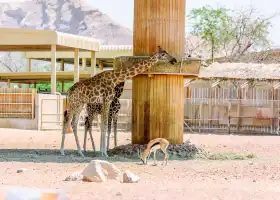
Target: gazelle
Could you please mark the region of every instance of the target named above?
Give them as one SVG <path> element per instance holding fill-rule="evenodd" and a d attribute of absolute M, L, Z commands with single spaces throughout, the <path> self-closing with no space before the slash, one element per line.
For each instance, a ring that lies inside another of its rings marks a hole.
<path fill-rule="evenodd" d="M 147 148 L 144 150 L 143 154 L 140 155 L 140 158 L 143 163 L 143 164 L 147 164 L 147 159 L 149 159 L 151 153 L 153 152 L 154 154 L 154 163 L 156 166 L 156 153 L 158 149 L 161 149 L 162 151 L 165 155 L 164 160 L 162 164 L 163 165 L 165 160 L 166 164 L 164 165 L 167 165 L 167 160 L 168 162 L 169 155 L 166 151 L 169 145 L 169 141 L 163 138 L 157 138 L 152 140 L 147 144 Z"/>

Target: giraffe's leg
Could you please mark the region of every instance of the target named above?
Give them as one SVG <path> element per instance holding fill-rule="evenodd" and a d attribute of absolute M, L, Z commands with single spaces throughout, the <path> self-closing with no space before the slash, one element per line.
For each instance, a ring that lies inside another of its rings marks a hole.
<path fill-rule="evenodd" d="M 111 101 L 109 102 L 103 102 L 101 118 L 101 141 L 100 148 L 101 146 L 100 150 L 102 154 L 103 155 L 107 157 L 106 142 L 107 125 L 108 121 L 109 107 L 111 103 Z"/>
<path fill-rule="evenodd" d="M 76 112 L 73 117 L 72 124 L 72 126 L 74 134 L 77 147 L 78 152 L 79 156 L 80 154 L 83 158 L 84 156 L 82 152 L 81 149 L 79 142 L 77 130 L 78 128 L 78 124 L 79 116 L 80 112 Z M 79 111 L 81 111 L 83 107 L 84 106 L 80 106 Z"/>
<path fill-rule="evenodd" d="M 62 136 L 61 145 L 60 152 L 63 157 L 65 155 L 64 150 L 65 136 L 67 127 L 69 126 L 69 122 L 70 124 L 73 116 L 73 112 L 71 108 L 70 110 L 65 110 L 64 113 L 63 125 L 62 130 Z"/>
<path fill-rule="evenodd" d="M 87 139 L 88 125 L 89 127 L 88 122 L 88 116 L 87 116 L 85 121 L 84 128 L 84 142 L 83 147 L 85 153 L 86 151 L 86 143 Z"/>
<path fill-rule="evenodd" d="M 118 146 L 117 145 L 117 128 L 118 114 L 116 113 L 113 117 L 113 122 L 114 136 L 114 147 Z"/>
<path fill-rule="evenodd" d="M 96 119 L 97 117 L 97 115 L 92 115 L 91 119 L 90 117 L 89 120 L 89 133 L 92 145 L 93 151 L 97 150 L 95 149 L 95 145 L 94 140 L 92 134 L 92 129 L 93 119 Z"/>
<path fill-rule="evenodd" d="M 111 129 L 112 117 L 112 113 L 109 112 L 108 119 L 108 128 L 107 133 L 108 131 L 107 138 L 107 152 L 109 149 L 110 145 L 110 141 Z"/>

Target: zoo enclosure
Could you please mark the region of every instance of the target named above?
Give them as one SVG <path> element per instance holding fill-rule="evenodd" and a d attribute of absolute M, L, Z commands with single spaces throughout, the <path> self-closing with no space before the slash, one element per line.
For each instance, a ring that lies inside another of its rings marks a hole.
<path fill-rule="evenodd" d="M 223 87 L 210 87 L 206 88 L 194 86 L 190 86 L 186 88 L 186 92 L 184 116 L 185 130 L 196 132 L 216 132 L 239 133 L 278 134 L 279 126 L 280 96 L 280 90 L 276 87 L 271 87 L 268 83 L 263 83 L 257 87 L 252 87 L 244 84 L 243 87 L 234 87 L 227 84 L 221 86 Z"/>

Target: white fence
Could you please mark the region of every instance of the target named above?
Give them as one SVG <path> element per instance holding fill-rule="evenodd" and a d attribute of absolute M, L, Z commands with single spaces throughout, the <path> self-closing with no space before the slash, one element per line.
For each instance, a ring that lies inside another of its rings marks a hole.
<path fill-rule="evenodd" d="M 54 96 L 45 97 L 40 99 L 39 124 L 39 130 L 62 130 L 63 114 L 64 109 L 63 105 L 63 101 L 65 97 L 58 95 L 56 96 L 52 95 Z M 131 120 L 131 99 L 120 99 L 121 107 L 120 112 L 119 110 L 118 127 L 120 129 L 130 130 Z M 86 111 L 85 106 L 80 114 L 80 116 L 78 126 L 78 130 L 83 130 L 85 115 L 86 115 Z M 100 115 L 98 118 L 93 121 L 93 128 L 99 128 L 100 119 Z"/>

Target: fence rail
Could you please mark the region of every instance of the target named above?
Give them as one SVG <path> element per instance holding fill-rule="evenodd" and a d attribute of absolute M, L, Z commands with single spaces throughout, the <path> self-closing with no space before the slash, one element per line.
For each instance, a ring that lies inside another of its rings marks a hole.
<path fill-rule="evenodd" d="M 221 131 L 219 132 L 238 133 L 252 133 L 273 134 L 277 134 L 279 127 L 280 100 L 269 100 L 265 99 L 261 100 L 251 99 L 226 99 L 204 98 L 187 98 L 185 101 L 185 113 L 184 122 L 186 129 L 195 132 L 214 132 Z"/>
<path fill-rule="evenodd" d="M 64 105 L 65 98 L 63 98 L 60 94 L 53 98 L 42 98 L 41 101 L 40 110 L 41 108 L 40 115 L 40 123 L 39 130 L 61 130 L 62 128 L 63 117 Z M 131 112 L 131 99 L 120 99 L 121 107 L 120 112 L 119 110 L 118 125 L 118 129 L 121 129 L 130 130 Z M 78 130 L 83 130 L 84 128 L 84 121 L 86 114 L 86 106 L 84 106 L 84 107 L 80 114 L 78 126 Z M 100 119 L 100 115 L 98 118 L 93 120 L 93 128 L 95 129 L 99 129 Z"/>
<path fill-rule="evenodd" d="M 35 116 L 35 99 L 36 93 L 35 89 L 14 88 L 0 88 L 0 118 L 29 118 L 33 119 Z"/>

